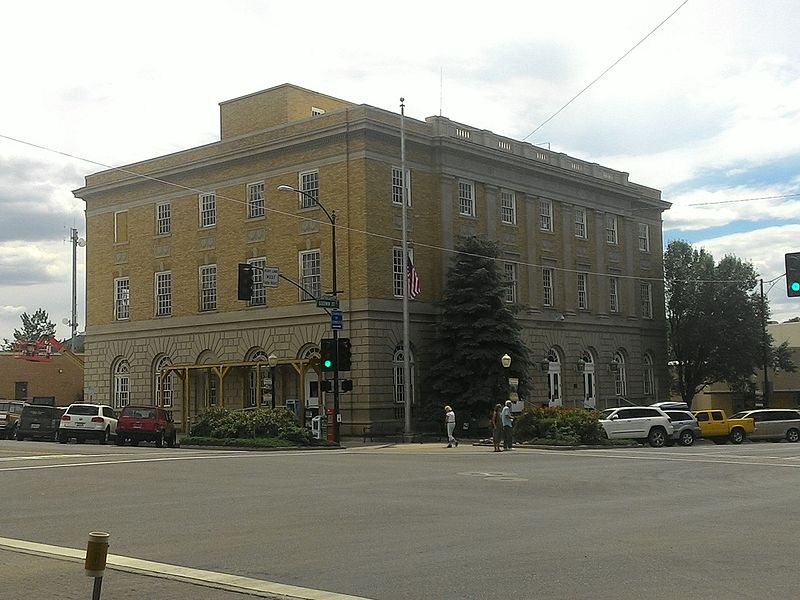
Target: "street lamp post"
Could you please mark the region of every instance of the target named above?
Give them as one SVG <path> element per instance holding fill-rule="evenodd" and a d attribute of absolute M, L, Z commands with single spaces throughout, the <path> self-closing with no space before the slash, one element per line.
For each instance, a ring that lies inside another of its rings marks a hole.
<path fill-rule="evenodd" d="M 270 367 L 271 394 L 271 408 L 274 410 L 276 406 L 275 395 L 276 382 L 275 379 L 275 370 L 278 363 L 278 357 L 272 352 L 268 357 L 268 363 Z"/>
<path fill-rule="evenodd" d="M 283 192 L 292 192 L 303 195 L 311 200 L 316 205 L 320 207 L 331 223 L 331 251 L 332 273 L 332 281 L 333 289 L 331 294 L 336 298 L 338 293 L 337 282 L 336 236 L 336 215 L 335 211 L 330 213 L 318 199 L 309 193 L 287 185 L 280 185 L 277 189 Z M 338 423 L 339 411 L 339 395 L 338 330 L 333 328 L 334 348 L 334 376 L 333 380 L 334 408 L 334 441 L 338 444 L 340 440 L 339 421 Z"/>

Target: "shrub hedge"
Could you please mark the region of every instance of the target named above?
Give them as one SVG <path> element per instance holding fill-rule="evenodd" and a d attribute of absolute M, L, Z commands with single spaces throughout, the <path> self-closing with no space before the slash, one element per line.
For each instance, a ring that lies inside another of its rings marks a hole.
<path fill-rule="evenodd" d="M 595 445 L 607 443 L 603 434 L 603 429 L 598 420 L 599 412 L 590 410 L 558 407 L 536 407 L 526 409 L 514 419 L 514 437 L 519 442 L 551 443 L 555 445 Z"/>
<path fill-rule="evenodd" d="M 299 445 L 310 445 L 312 438 L 310 430 L 299 425 L 296 420 L 294 413 L 285 409 L 262 408 L 232 411 L 221 407 L 210 407 L 200 415 L 197 421 L 190 429 L 190 436 L 197 438 L 236 439 L 278 438 Z"/>

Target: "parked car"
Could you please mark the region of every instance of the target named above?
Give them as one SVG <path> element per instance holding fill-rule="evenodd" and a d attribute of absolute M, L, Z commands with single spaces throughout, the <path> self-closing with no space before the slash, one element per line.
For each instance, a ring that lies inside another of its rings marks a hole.
<path fill-rule="evenodd" d="M 599 421 L 609 439 L 624 439 L 628 438 L 646 442 L 653 447 L 663 447 L 674 431 L 672 423 L 667 415 L 659 407 L 645 406 L 633 406 L 607 409 L 601 413 Z"/>
<path fill-rule="evenodd" d="M 704 437 L 710 439 L 717 444 L 723 444 L 729 440 L 735 444 L 740 444 L 746 439 L 747 435 L 752 434 L 755 428 L 753 419 L 749 418 L 728 418 L 723 410 L 696 410 L 694 413 Z"/>
<path fill-rule="evenodd" d="M 0 400 L 0 437 L 7 439 L 14 439 L 17 430 L 19 419 L 23 409 L 26 404 L 24 401 L 16 401 Z"/>
<path fill-rule="evenodd" d="M 756 440 L 771 439 L 776 440 L 785 439 L 790 442 L 798 442 L 800 438 L 800 411 L 792 409 L 757 409 L 737 413 L 731 418 L 752 418 L 756 429 L 749 435 L 749 439 Z"/>
<path fill-rule="evenodd" d="M 670 419 L 672 423 L 674 431 L 670 441 L 673 443 L 677 442 L 680 446 L 691 446 L 697 438 L 702 437 L 702 432 L 694 415 L 688 410 L 677 410 L 669 408 L 662 408 Z"/>
<path fill-rule="evenodd" d="M 177 434 L 171 412 L 159 407 L 151 406 L 129 406 L 124 407 L 120 416 L 117 428 L 116 445 L 123 445 L 127 439 L 134 446 L 143 441 L 153 441 L 157 447 L 163 447 L 164 443 L 171 448 L 175 446 Z"/>
<path fill-rule="evenodd" d="M 20 417 L 16 435 L 17 441 L 23 441 L 26 439 L 42 439 L 52 441 L 57 441 L 61 417 L 63 416 L 65 409 L 61 407 L 57 407 L 45 405 L 35 405 L 29 404 L 24 407 Z"/>
<path fill-rule="evenodd" d="M 679 401 L 663 401 L 661 402 L 657 402 L 650 405 L 660 408 L 665 411 L 668 410 L 688 410 L 690 409 L 689 405 L 685 402 Z"/>
<path fill-rule="evenodd" d="M 78 443 L 82 443 L 85 439 L 95 439 L 102 444 L 107 443 L 111 437 L 116 435 L 117 425 L 117 419 L 112 407 L 106 405 L 75 403 L 69 406 L 60 420 L 58 439 L 59 443 L 65 443 L 71 438 L 75 438 Z"/>

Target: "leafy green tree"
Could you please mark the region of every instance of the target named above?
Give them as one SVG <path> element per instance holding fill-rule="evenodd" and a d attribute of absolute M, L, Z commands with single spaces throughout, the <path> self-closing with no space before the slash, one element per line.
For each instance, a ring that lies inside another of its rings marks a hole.
<path fill-rule="evenodd" d="M 25 340 L 36 341 L 40 339 L 55 336 L 56 325 L 50 321 L 47 313 L 44 309 L 38 308 L 32 316 L 25 312 L 22 313 L 21 318 L 23 324 L 21 329 L 14 329 L 13 340 L 6 338 L 3 339 L 3 350 L 9 350 L 13 349 L 14 342 L 18 340 Z"/>
<path fill-rule="evenodd" d="M 519 378 L 518 392 L 521 398 L 529 397 L 529 352 L 521 337 L 521 327 L 505 301 L 506 282 L 498 267 L 497 260 L 498 248 L 497 243 L 471 236 L 458 240 L 454 262 L 447 273 L 436 337 L 430 348 L 431 362 L 426 374 L 429 388 L 433 393 L 427 396 L 430 400 L 428 408 L 434 416 L 440 416 L 442 407 L 446 404 L 453 406 L 460 420 L 487 417 L 495 404 L 505 402 L 509 394 L 508 377 Z M 503 368 L 500 358 L 507 353 L 512 359 L 511 367 Z"/>

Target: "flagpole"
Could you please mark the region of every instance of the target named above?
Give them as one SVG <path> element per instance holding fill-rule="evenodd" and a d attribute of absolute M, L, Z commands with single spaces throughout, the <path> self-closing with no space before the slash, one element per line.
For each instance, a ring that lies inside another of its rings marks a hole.
<path fill-rule="evenodd" d="M 412 397 L 410 359 L 409 330 L 409 260 L 407 230 L 407 209 L 408 199 L 406 169 L 405 142 L 404 117 L 404 98 L 400 98 L 401 117 L 400 122 L 401 162 L 402 196 L 402 255 L 403 291 L 403 391 L 405 420 L 404 429 L 407 435 L 411 435 L 411 415 Z"/>

